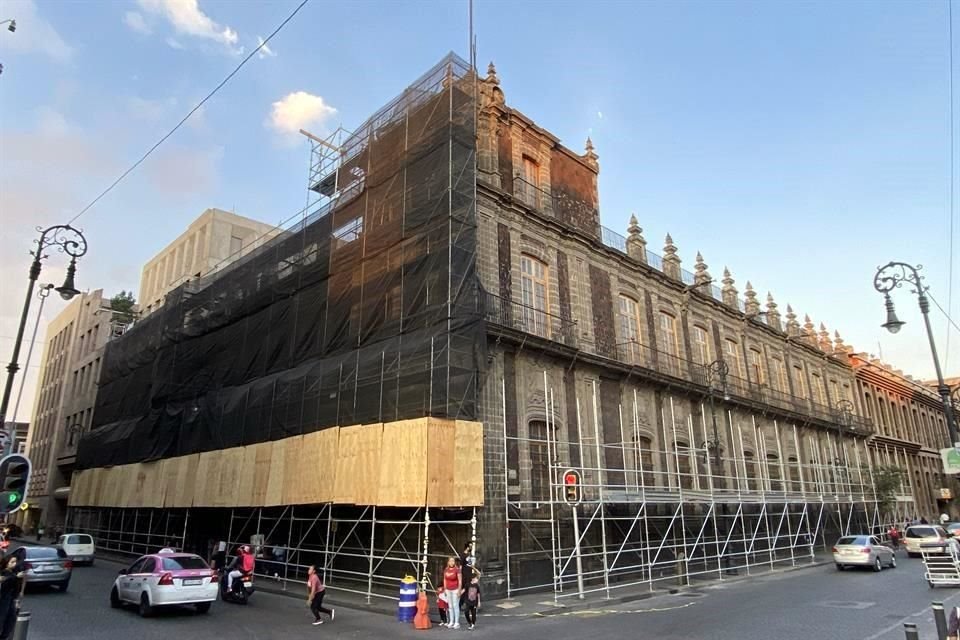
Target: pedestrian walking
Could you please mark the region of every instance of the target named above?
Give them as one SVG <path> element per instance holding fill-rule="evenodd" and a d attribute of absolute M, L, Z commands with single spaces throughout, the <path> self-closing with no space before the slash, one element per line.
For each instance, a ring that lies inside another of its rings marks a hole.
<path fill-rule="evenodd" d="M 325 594 L 325 587 L 316 569 L 315 564 L 308 567 L 308 595 L 307 602 L 315 619 L 312 624 L 316 626 L 323 623 L 320 614 L 325 613 L 328 615 L 331 622 L 335 619 L 335 610 L 331 608 L 326 608 L 322 606 L 323 599 Z"/>
<path fill-rule="evenodd" d="M 443 584 L 447 597 L 447 601 L 450 619 L 446 626 L 453 629 L 459 629 L 460 609 L 459 599 L 462 586 L 462 575 L 460 570 L 457 566 L 457 559 L 453 557 L 449 557 L 443 575 Z"/>
<path fill-rule="evenodd" d="M 474 576 L 467 588 L 465 593 L 466 611 L 466 619 L 469 624 L 469 629 L 473 630 L 475 626 L 477 617 L 477 611 L 480 605 L 480 599 L 481 595 L 479 581 L 479 576 Z"/>
<path fill-rule="evenodd" d="M 24 574 L 18 566 L 17 556 L 9 555 L 0 562 L 0 640 L 7 640 L 12 637 L 20 604 L 20 600 L 22 589 L 21 584 Z"/>
<path fill-rule="evenodd" d="M 960 607 L 954 606 L 951 611 L 948 622 L 948 627 L 946 640 L 960 640 Z"/>
<path fill-rule="evenodd" d="M 889 537 L 891 546 L 894 551 L 898 550 L 900 538 L 900 533 L 897 528 L 896 524 L 892 524 L 888 532 Z"/>

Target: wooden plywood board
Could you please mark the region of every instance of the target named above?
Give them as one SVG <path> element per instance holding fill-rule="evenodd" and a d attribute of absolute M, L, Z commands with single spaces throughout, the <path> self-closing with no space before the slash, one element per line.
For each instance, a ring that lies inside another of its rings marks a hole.
<path fill-rule="evenodd" d="M 263 506 L 266 500 L 271 472 L 272 462 L 272 454 L 274 446 L 274 442 L 264 442 L 252 446 L 255 452 L 254 477 L 251 506 Z"/>
<path fill-rule="evenodd" d="M 181 461 L 177 466 L 177 478 L 172 507 L 183 508 L 193 506 L 196 490 L 197 492 L 197 479 L 200 454 L 193 454 L 181 457 Z"/>
<path fill-rule="evenodd" d="M 284 440 L 273 441 L 271 453 L 269 472 L 266 485 L 266 492 L 264 497 L 263 506 L 275 506 L 283 504 L 283 490 L 286 468 L 285 462 L 286 446 Z"/>
<path fill-rule="evenodd" d="M 162 474 L 164 487 L 164 499 L 163 506 L 168 508 L 173 507 L 176 501 L 178 487 L 179 467 L 187 457 L 184 456 L 164 459 L 163 462 Z"/>
<path fill-rule="evenodd" d="M 123 489 L 124 497 L 122 501 L 124 506 L 131 508 L 138 508 L 143 506 L 143 491 L 146 480 L 146 473 L 143 463 L 134 463 L 129 465 L 125 465 L 123 479 Z"/>
<path fill-rule="evenodd" d="M 89 471 L 91 474 L 90 487 L 88 495 L 88 506 L 102 506 L 103 481 L 105 477 L 105 468 L 96 468 Z"/>
<path fill-rule="evenodd" d="M 104 488 L 101 499 L 101 506 L 113 507 L 124 506 L 120 503 L 121 497 L 120 489 L 124 470 L 122 466 L 116 466 L 105 469 Z"/>
<path fill-rule="evenodd" d="M 483 424 L 479 422 L 457 420 L 455 424 L 454 476 L 454 506 L 482 506 L 484 499 L 484 485 Z"/>
<path fill-rule="evenodd" d="M 455 445 L 455 424 L 453 420 L 430 418 L 427 424 L 427 492 L 426 501 L 428 506 L 441 507 L 449 507 L 458 506 L 455 501 L 454 481 L 455 473 L 454 453 Z"/>
<path fill-rule="evenodd" d="M 143 489 L 142 506 L 149 508 L 162 508 L 164 504 L 165 480 L 163 472 L 165 466 L 164 461 L 160 460 L 151 462 L 143 463 L 144 482 Z"/>
<path fill-rule="evenodd" d="M 306 486 L 303 480 L 304 469 L 302 463 L 302 454 L 303 436 L 294 436 L 280 441 L 284 449 L 284 469 L 282 493 L 282 504 L 302 504 L 304 500 L 303 496 L 306 492 Z"/>
<path fill-rule="evenodd" d="M 303 436 L 299 463 L 303 474 L 304 493 L 301 495 L 303 504 L 315 504 L 333 501 L 337 466 L 339 443 L 339 427 L 332 427 L 323 430 L 310 433 Z"/>
<path fill-rule="evenodd" d="M 358 452 L 360 443 L 362 424 L 339 428 L 338 450 L 335 473 L 332 502 L 340 504 L 354 504 L 354 477 L 356 473 Z"/>
<path fill-rule="evenodd" d="M 379 498 L 379 479 L 381 466 L 383 423 L 377 423 L 362 426 L 359 431 L 359 436 L 357 442 L 353 484 L 354 502 L 361 505 L 377 505 Z"/>
<path fill-rule="evenodd" d="M 426 501 L 427 459 L 427 418 L 387 423 L 383 425 L 378 500 L 378 506 L 423 506 Z"/>
<path fill-rule="evenodd" d="M 86 499 L 84 493 L 86 490 L 86 470 L 74 472 L 71 479 L 70 488 L 70 492 L 68 496 L 68 506 L 73 507 L 83 505 Z"/>
<path fill-rule="evenodd" d="M 221 457 L 220 470 L 217 487 L 214 497 L 214 507 L 230 507 L 237 506 L 240 479 L 244 472 L 245 447 L 235 447 L 221 451 Z"/>
<path fill-rule="evenodd" d="M 241 448 L 241 454 L 242 458 L 241 465 L 242 472 L 238 474 L 237 483 L 237 487 L 233 506 L 251 506 L 253 502 L 253 494 L 255 478 L 256 460 L 256 449 L 253 445 Z"/>

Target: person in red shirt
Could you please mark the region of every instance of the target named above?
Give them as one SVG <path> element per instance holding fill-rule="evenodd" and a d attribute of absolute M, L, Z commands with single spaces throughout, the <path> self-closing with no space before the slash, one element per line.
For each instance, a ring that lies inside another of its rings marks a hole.
<path fill-rule="evenodd" d="M 450 620 L 446 625 L 448 628 L 459 629 L 460 606 L 459 605 L 460 592 L 462 588 L 462 574 L 460 570 L 456 565 L 457 560 L 453 557 L 449 557 L 443 575 L 443 582 L 445 591 L 447 595 L 447 601 Z"/>
<path fill-rule="evenodd" d="M 330 618 L 331 623 L 335 614 L 334 610 L 323 607 L 322 603 L 325 592 L 325 587 L 314 565 L 308 567 L 308 595 L 307 602 L 315 618 L 313 625 L 319 625 L 323 623 L 320 614 L 325 612 Z"/>
<path fill-rule="evenodd" d="M 238 555 L 233 564 L 233 569 L 227 574 L 227 590 L 232 592 L 232 585 L 234 580 L 245 574 L 253 574 L 255 566 L 255 560 L 253 555 L 249 546 L 245 545 L 238 549 Z"/>

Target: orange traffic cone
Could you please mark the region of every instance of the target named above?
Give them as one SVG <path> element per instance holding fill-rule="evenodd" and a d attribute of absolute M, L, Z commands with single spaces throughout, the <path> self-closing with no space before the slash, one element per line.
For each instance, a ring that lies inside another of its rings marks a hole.
<path fill-rule="evenodd" d="M 421 630 L 432 629 L 432 623 L 429 617 L 429 605 L 426 592 L 421 590 L 418 595 L 416 607 L 417 612 L 414 618 L 414 625 L 415 629 Z"/>

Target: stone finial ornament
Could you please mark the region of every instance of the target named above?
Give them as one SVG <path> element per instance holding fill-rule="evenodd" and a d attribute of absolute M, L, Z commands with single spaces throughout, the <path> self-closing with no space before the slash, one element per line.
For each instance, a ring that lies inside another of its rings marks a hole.
<path fill-rule="evenodd" d="M 627 248 L 627 252 L 629 256 L 645 264 L 648 263 L 646 252 L 646 242 L 642 234 L 642 229 L 639 225 L 635 214 L 631 214 L 628 227 Z"/>
<path fill-rule="evenodd" d="M 833 343 L 830 337 L 830 333 L 822 321 L 819 328 L 819 336 L 818 345 L 821 350 L 827 353 L 833 353 Z"/>
<path fill-rule="evenodd" d="M 738 309 L 738 299 L 737 301 L 738 292 L 734 285 L 735 283 L 728 268 L 724 266 L 721 291 L 723 303 L 731 308 Z"/>
<path fill-rule="evenodd" d="M 760 304 L 757 299 L 757 295 L 750 281 L 747 281 L 744 294 L 745 298 L 745 313 L 752 316 L 760 313 Z"/>
<path fill-rule="evenodd" d="M 663 268 L 666 275 L 677 280 L 681 280 L 681 260 L 677 253 L 677 248 L 674 243 L 672 238 L 668 232 L 665 238 L 665 244 L 663 250 Z"/>
<path fill-rule="evenodd" d="M 495 66 L 492 60 L 488 65 L 486 81 L 493 84 L 499 85 L 499 79 L 497 75 Z"/>
<path fill-rule="evenodd" d="M 845 353 L 848 352 L 848 348 L 845 344 L 839 333 L 836 329 L 834 332 L 834 352 L 841 352 Z"/>
<path fill-rule="evenodd" d="M 696 260 L 694 270 L 694 281 L 696 285 L 711 283 L 712 278 L 708 271 L 708 266 L 704 261 L 702 254 L 698 251 L 696 255 Z"/>
<path fill-rule="evenodd" d="M 588 136 L 586 140 L 584 157 L 588 164 L 597 169 L 599 163 L 598 162 L 599 156 L 596 154 L 592 139 Z"/>
<path fill-rule="evenodd" d="M 800 334 L 800 326 L 796 316 L 790 304 L 787 304 L 785 317 L 786 319 L 786 331 L 788 335 L 796 336 Z"/>
<path fill-rule="evenodd" d="M 767 325 L 778 330 L 782 330 L 781 317 L 778 310 L 778 306 L 775 302 L 772 293 L 768 292 L 766 300 L 767 300 L 766 306 L 767 310 Z"/>

